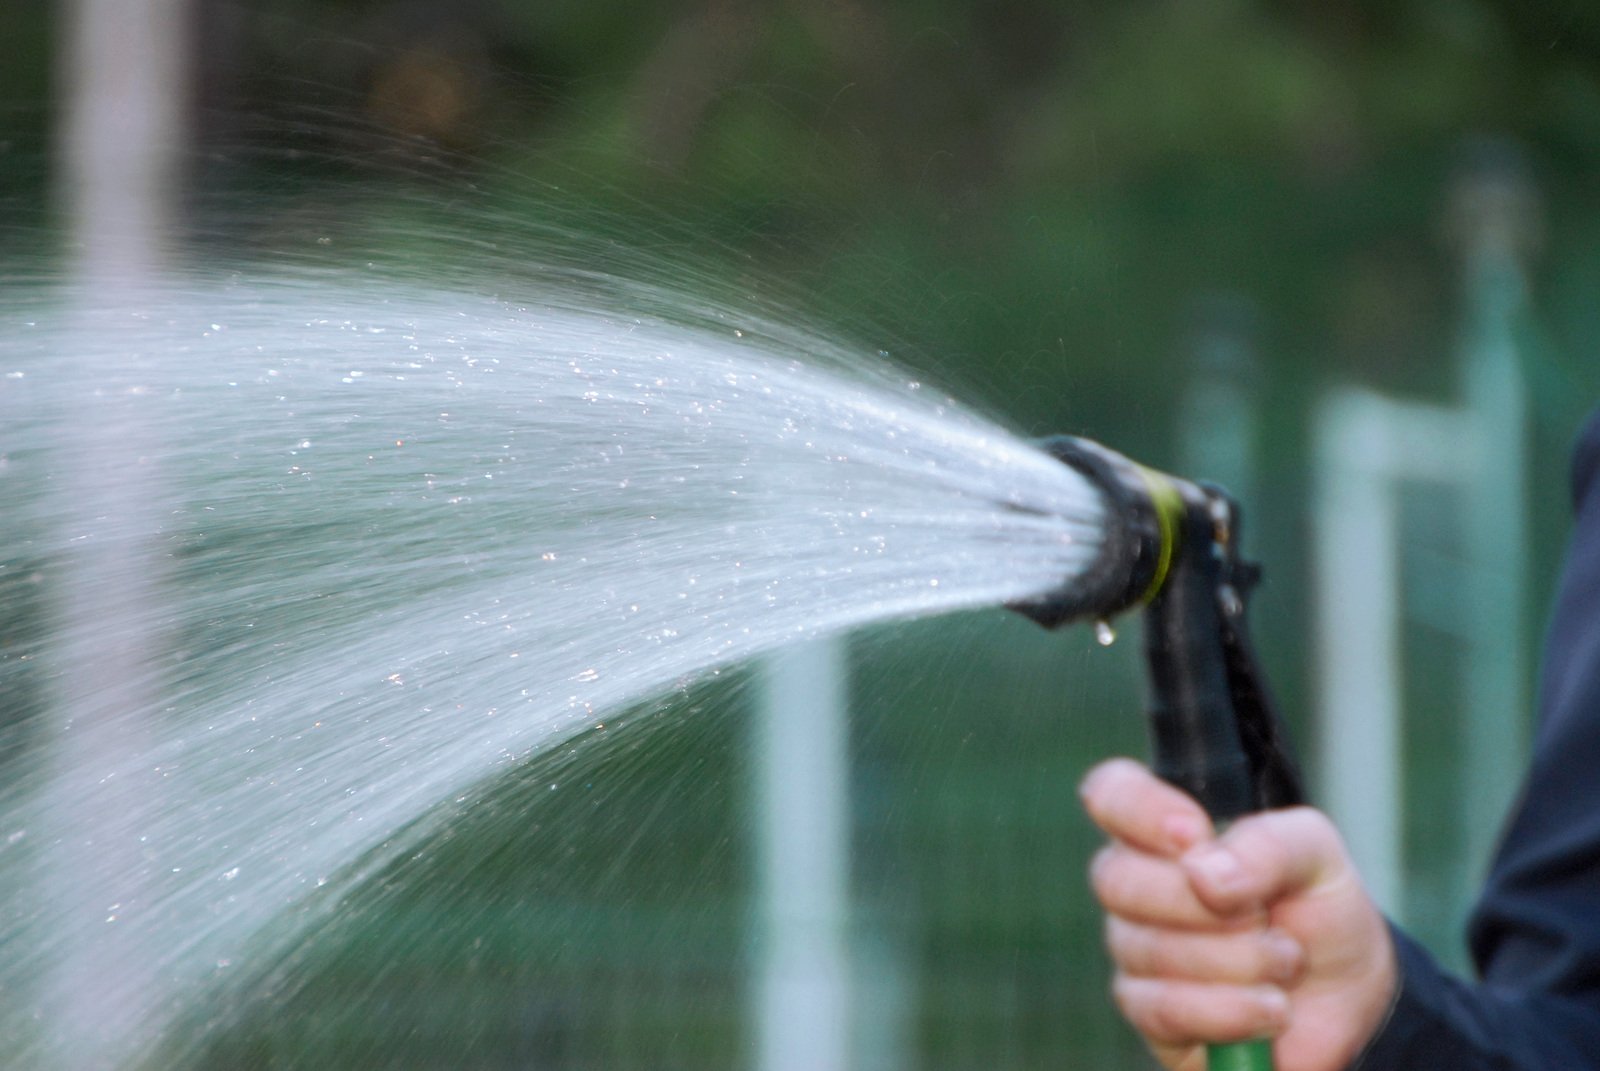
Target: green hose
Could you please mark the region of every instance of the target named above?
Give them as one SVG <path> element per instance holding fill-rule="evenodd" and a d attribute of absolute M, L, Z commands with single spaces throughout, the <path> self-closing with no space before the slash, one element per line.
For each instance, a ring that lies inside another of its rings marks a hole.
<path fill-rule="evenodd" d="M 1209 1046 L 1207 1050 L 1207 1071 L 1273 1071 L 1272 1043 L 1266 1039 L 1221 1045 Z"/>

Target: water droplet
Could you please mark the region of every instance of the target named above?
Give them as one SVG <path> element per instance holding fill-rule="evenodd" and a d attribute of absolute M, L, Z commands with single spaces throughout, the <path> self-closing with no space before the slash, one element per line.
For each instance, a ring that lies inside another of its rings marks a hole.
<path fill-rule="evenodd" d="M 1096 642 L 1103 647 L 1110 647 L 1116 641 L 1116 632 L 1110 622 L 1104 619 L 1094 621 L 1094 631 Z"/>

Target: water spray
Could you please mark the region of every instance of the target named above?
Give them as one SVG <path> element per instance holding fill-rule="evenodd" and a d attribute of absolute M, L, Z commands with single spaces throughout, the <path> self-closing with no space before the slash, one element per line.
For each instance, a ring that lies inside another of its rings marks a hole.
<path fill-rule="evenodd" d="M 1246 602 L 1260 575 L 1259 567 L 1239 554 L 1240 512 L 1237 503 L 1220 488 L 1159 473 L 1087 439 L 1059 435 L 1042 441 L 1041 448 L 1087 478 L 1104 499 L 1107 533 L 1099 556 L 1087 570 L 1047 595 L 1011 607 L 1049 628 L 1087 619 L 1108 630 L 1111 617 L 1142 606 L 1154 771 L 1198 800 L 1219 827 L 1252 812 L 1296 805 L 1304 801 L 1302 785 L 1247 631 Z M 1261 1040 L 1209 1048 L 1208 1071 L 1271 1071 L 1271 1043 Z"/>

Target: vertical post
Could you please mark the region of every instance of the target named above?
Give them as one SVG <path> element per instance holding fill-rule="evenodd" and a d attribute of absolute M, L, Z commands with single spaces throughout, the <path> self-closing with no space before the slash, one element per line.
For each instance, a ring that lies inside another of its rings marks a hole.
<path fill-rule="evenodd" d="M 1401 811 L 1398 531 L 1390 477 L 1386 411 L 1379 397 L 1344 391 L 1324 404 L 1315 431 L 1314 546 L 1317 631 L 1319 759 L 1318 798 L 1342 829 L 1358 869 L 1378 905 L 1390 914 L 1400 911 L 1403 886 Z"/>
<path fill-rule="evenodd" d="M 1198 301 L 1193 310 L 1188 344 L 1191 378 L 1180 419 L 1180 453 L 1186 473 L 1222 485 L 1247 510 L 1255 504 L 1257 403 L 1254 385 L 1259 370 L 1255 352 L 1255 309 L 1246 298 L 1230 295 L 1215 295 Z"/>
<path fill-rule="evenodd" d="M 61 1067 L 98 1067 L 134 1057 L 146 1041 L 147 1014 L 161 998 L 141 924 L 159 889 L 161 847 L 149 838 L 158 804 L 154 777 L 137 759 L 149 739 L 162 659 L 157 451 L 131 356 L 142 350 L 133 312 L 162 268 L 175 218 L 188 67 L 187 0 L 77 0 L 71 6 L 58 77 L 66 104 L 60 140 L 60 196 L 70 218 L 71 300 L 81 331 L 77 352 L 62 353 L 63 377 L 79 387 L 70 425 L 56 447 L 63 461 L 64 545 L 71 547 L 52 655 L 59 660 L 50 813 L 58 824 L 48 902 L 55 920 L 57 951 L 45 989 L 44 1031 Z"/>
<path fill-rule="evenodd" d="M 59 146 L 63 163 L 60 184 L 71 227 L 71 240 L 77 274 L 100 285 L 140 285 L 162 266 L 178 212 L 177 187 L 185 139 L 190 71 L 190 0 L 75 0 L 70 6 L 59 81 L 67 104 Z"/>
<path fill-rule="evenodd" d="M 1469 411 L 1398 401 L 1359 389 L 1335 392 L 1321 407 L 1316 431 L 1314 521 L 1318 636 L 1320 757 L 1318 797 L 1346 835 L 1354 859 L 1379 905 L 1396 917 L 1404 918 L 1404 781 L 1402 771 L 1402 602 L 1399 499 L 1408 482 L 1424 481 L 1458 488 L 1471 479 L 1484 446 L 1480 427 Z M 1499 651 L 1467 649 L 1468 659 L 1496 657 Z"/>
<path fill-rule="evenodd" d="M 849 844 L 847 670 L 844 640 L 829 637 L 779 651 L 765 660 L 758 714 L 759 910 L 756 1006 L 759 1071 L 845 1071 L 850 1065 L 851 962 L 848 950 Z"/>
<path fill-rule="evenodd" d="M 1463 701 L 1464 869 L 1449 886 L 1463 891 L 1456 911 L 1465 915 L 1468 892 L 1481 881 L 1524 768 L 1527 661 L 1524 649 L 1527 536 L 1526 505 L 1526 402 L 1515 331 L 1527 305 L 1523 263 L 1537 237 L 1535 195 L 1523 161 L 1511 145 L 1489 142 L 1473 147 L 1453 190 L 1452 225 L 1462 264 L 1465 311 L 1461 359 L 1464 403 L 1479 427 L 1483 447 L 1464 489 L 1466 550 L 1471 567 L 1465 580 L 1464 613 L 1468 650 Z"/>

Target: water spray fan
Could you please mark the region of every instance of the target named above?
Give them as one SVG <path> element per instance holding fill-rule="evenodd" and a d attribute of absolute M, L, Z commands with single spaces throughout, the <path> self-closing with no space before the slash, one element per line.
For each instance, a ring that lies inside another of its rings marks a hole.
<path fill-rule="evenodd" d="M 1056 591 L 1013 608 L 1049 628 L 1085 619 L 1103 623 L 1119 614 L 1142 606 L 1154 771 L 1196 798 L 1220 828 L 1245 814 L 1304 802 L 1301 780 L 1251 644 L 1246 621 L 1247 601 L 1260 576 L 1259 567 L 1239 555 L 1240 514 L 1236 502 L 1217 486 L 1184 480 L 1148 469 L 1095 442 L 1062 435 L 1041 441 L 1042 448 L 1086 477 L 1101 493 L 1107 519 L 1103 549 L 1091 567 Z M 1271 1071 L 1271 1044 L 1265 1040 L 1210 1047 L 1208 1071 Z"/>

